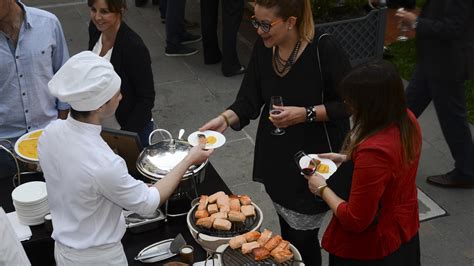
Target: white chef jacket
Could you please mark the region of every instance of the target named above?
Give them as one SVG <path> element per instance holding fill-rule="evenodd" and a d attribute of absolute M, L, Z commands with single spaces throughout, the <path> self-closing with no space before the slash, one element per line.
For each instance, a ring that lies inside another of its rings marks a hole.
<path fill-rule="evenodd" d="M 100 137 L 101 126 L 77 121 L 70 116 L 65 120 L 57 120 L 51 123 L 44 131 L 38 142 L 39 162 L 44 173 L 53 225 L 52 237 L 61 244 L 76 249 L 84 249 L 119 242 L 123 236 L 126 229 L 122 209 L 127 209 L 143 215 L 150 215 L 157 209 L 160 199 L 159 191 L 154 187 L 149 187 L 141 181 L 135 179 L 129 175 L 125 161 L 113 152 L 104 140 Z"/>

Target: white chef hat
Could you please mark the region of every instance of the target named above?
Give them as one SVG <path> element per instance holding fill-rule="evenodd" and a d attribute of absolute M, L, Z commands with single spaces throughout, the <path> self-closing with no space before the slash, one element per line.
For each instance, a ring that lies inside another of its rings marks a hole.
<path fill-rule="evenodd" d="M 92 111 L 97 109 L 109 100 L 120 90 L 121 80 L 114 70 L 112 64 L 105 59 L 89 51 L 84 51 L 73 56 L 61 67 L 48 83 L 49 90 L 51 94 L 63 102 L 69 103 L 74 110 L 81 111 Z"/>

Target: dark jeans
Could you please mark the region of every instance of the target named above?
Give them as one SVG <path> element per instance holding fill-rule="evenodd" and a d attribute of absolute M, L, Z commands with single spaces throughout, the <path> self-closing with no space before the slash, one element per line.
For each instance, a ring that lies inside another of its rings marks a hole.
<path fill-rule="evenodd" d="M 181 38 L 185 31 L 185 27 L 184 20 L 186 0 L 172 0 L 167 2 L 166 13 L 166 41 L 167 49 L 176 49 L 180 47 Z"/>
<path fill-rule="evenodd" d="M 222 10 L 222 28 L 223 32 L 222 45 L 222 56 L 223 54 L 222 71 L 225 73 L 229 73 L 240 69 L 241 65 L 238 58 L 236 46 L 237 40 L 237 34 L 242 20 L 244 5 L 244 0 L 221 0 Z M 218 12 L 219 0 L 200 0 L 201 16 L 201 22 L 203 42 L 204 60 L 207 64 L 217 63 L 221 58 L 221 54 L 218 43 L 217 27 L 218 23 Z"/>
<path fill-rule="evenodd" d="M 138 132 L 139 137 L 143 148 L 149 146 L 149 137 L 150 133 L 154 130 L 154 125 L 153 121 L 150 121 L 143 129 L 141 132 Z"/>
<path fill-rule="evenodd" d="M 318 234 L 319 228 L 312 230 L 296 230 L 290 227 L 282 217 L 278 214 L 281 231 L 281 235 L 283 239 L 288 241 L 296 247 L 302 256 L 305 265 L 317 266 L 321 266 L 321 253 L 320 246 L 318 238 Z"/>
<path fill-rule="evenodd" d="M 426 77 L 421 70 L 417 67 L 406 91 L 407 102 L 408 106 L 417 118 L 421 115 L 432 100 L 433 102 L 442 131 L 444 137 L 449 147 L 451 154 L 455 161 L 455 168 L 459 174 L 459 178 L 474 178 L 474 165 L 473 161 L 474 155 L 474 146 L 467 115 L 466 100 L 464 81 L 446 80 L 431 80 Z"/>
<path fill-rule="evenodd" d="M 421 266 L 420 257 L 420 245 L 418 232 L 409 242 L 402 244 L 398 250 L 383 259 L 377 260 L 365 261 L 341 258 L 330 254 L 329 259 L 329 266 Z"/>
<path fill-rule="evenodd" d="M 166 18 L 167 6 L 167 2 L 169 1 L 165 0 L 159 0 L 159 6 L 160 16 L 162 19 Z"/>

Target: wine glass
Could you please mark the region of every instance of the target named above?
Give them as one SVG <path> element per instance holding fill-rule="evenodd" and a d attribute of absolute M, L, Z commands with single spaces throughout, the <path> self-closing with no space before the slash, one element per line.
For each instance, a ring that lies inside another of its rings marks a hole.
<path fill-rule="evenodd" d="M 408 25 L 401 20 L 399 23 L 399 36 L 397 37 L 397 41 L 404 42 L 408 40 L 408 38 L 407 34 L 410 30 L 409 25 Z M 403 10 L 405 9 L 401 8 L 397 11 L 405 11 Z"/>
<path fill-rule="evenodd" d="M 274 106 L 283 106 L 283 101 L 281 96 L 271 96 L 270 101 L 269 111 L 270 115 L 277 115 L 281 113 L 281 111 L 277 109 L 274 108 Z M 275 129 L 271 131 L 271 134 L 274 135 L 281 135 L 285 134 L 285 130 L 284 130 L 277 127 Z"/>
<path fill-rule="evenodd" d="M 296 164 L 302 175 L 309 176 L 313 175 L 315 172 L 317 168 L 318 163 L 317 160 L 311 157 L 304 152 L 305 151 L 300 150 L 294 155 L 294 159 Z M 299 163 L 301 162 L 305 163 L 303 165 L 303 166 Z"/>

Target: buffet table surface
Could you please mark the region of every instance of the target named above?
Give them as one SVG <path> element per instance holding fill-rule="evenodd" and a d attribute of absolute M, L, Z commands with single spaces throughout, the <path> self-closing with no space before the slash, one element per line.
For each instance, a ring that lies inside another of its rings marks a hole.
<path fill-rule="evenodd" d="M 134 257 L 144 248 L 154 243 L 167 239 L 174 238 L 177 234 L 181 233 L 188 244 L 194 246 L 194 258 L 195 262 L 205 260 L 207 256 L 206 252 L 200 246 L 193 238 L 190 233 L 186 221 L 186 215 L 185 216 L 169 218 L 166 222 L 162 221 L 158 228 L 141 233 L 134 233 L 127 231 L 122 240 L 122 242 L 129 265 L 161 265 L 167 262 L 176 261 L 180 261 L 179 255 L 157 263 L 151 264 L 145 264 L 134 260 Z M 32 232 L 32 236 L 30 240 L 24 241 L 22 243 L 28 257 L 33 265 L 54 265 L 54 241 L 46 230 L 43 224 L 35 226 L 30 226 Z M 218 191 L 224 191 L 227 195 L 232 193 L 210 163 L 208 163 L 205 174 L 205 179 L 197 188 L 199 195 L 204 194 L 211 194 Z M 11 178 L 0 179 L 0 204 L 7 213 L 14 211 L 14 209 L 11 197 L 11 192 L 14 189 Z M 35 180 L 43 180 L 41 174 L 22 176 L 22 183 Z"/>

